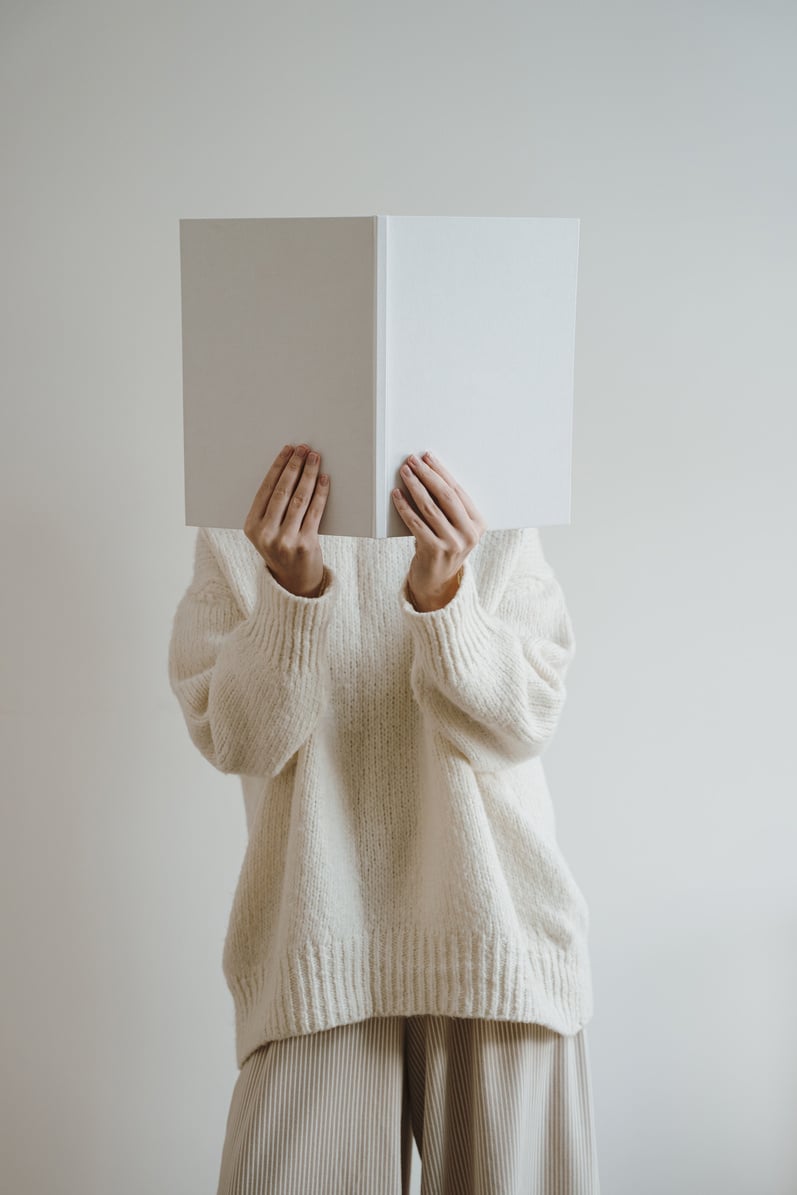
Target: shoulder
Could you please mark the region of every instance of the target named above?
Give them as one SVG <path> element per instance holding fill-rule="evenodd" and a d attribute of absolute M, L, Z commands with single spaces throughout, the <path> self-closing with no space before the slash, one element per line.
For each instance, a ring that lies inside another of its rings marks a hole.
<path fill-rule="evenodd" d="M 539 529 L 530 527 L 515 529 L 488 529 L 483 535 L 477 550 L 482 570 L 499 576 L 506 581 L 528 577 L 550 577 L 553 571 L 545 556 Z"/>
<path fill-rule="evenodd" d="M 197 563 L 204 565 L 205 570 L 210 569 L 225 583 L 243 614 L 248 614 L 253 608 L 256 601 L 258 573 L 264 566 L 262 557 L 243 531 L 238 529 L 198 527 L 196 541 Z"/>

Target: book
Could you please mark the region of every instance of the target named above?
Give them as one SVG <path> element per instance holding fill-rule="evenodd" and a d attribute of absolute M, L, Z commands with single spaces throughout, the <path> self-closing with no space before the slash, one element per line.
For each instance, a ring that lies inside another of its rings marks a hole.
<path fill-rule="evenodd" d="M 185 510 L 186 525 L 241 529 L 260 486 L 283 445 L 306 443 L 321 454 L 319 470 L 330 475 L 329 494 L 318 533 L 379 538 L 411 534 L 390 497 L 395 486 L 410 494 L 398 471 L 408 455 L 431 451 L 468 495 L 490 529 L 570 524 L 573 391 L 579 219 L 552 216 L 370 216 L 180 219 L 180 241 Z"/>

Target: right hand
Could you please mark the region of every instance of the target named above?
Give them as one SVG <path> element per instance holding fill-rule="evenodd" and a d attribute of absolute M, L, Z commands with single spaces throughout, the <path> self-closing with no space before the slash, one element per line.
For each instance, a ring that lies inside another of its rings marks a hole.
<path fill-rule="evenodd" d="M 295 449 L 290 444 L 277 455 L 257 493 L 243 527 L 244 532 L 263 558 L 266 566 L 279 584 L 297 596 L 313 596 L 320 586 L 325 575 L 318 530 L 329 492 L 329 478 L 324 482 L 319 479 L 320 453 L 314 462 L 309 460 L 310 447 L 303 443 Z"/>

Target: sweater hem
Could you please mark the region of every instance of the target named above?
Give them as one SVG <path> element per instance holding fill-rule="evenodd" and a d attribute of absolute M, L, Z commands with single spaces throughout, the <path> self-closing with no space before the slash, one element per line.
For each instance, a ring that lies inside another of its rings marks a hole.
<path fill-rule="evenodd" d="M 239 1069 L 254 1050 L 270 1041 L 318 1032 L 340 1025 L 374 1017 L 428 1015 L 538 1023 L 569 1037 L 580 1031 L 593 1015 L 593 1000 L 590 962 L 585 941 L 573 939 L 566 949 L 547 938 L 532 938 L 525 949 L 496 934 L 455 933 L 408 927 L 389 935 L 369 934 L 352 939 L 330 939 L 325 942 L 307 942 L 303 949 L 264 964 L 244 975 L 223 971 L 235 1005 L 236 1056 Z"/>

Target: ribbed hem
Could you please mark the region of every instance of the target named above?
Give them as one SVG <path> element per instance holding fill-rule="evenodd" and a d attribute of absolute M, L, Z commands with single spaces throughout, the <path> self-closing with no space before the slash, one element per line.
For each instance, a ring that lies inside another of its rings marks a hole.
<path fill-rule="evenodd" d="M 318 597 L 305 597 L 291 593 L 275 579 L 264 564 L 258 571 L 256 601 L 251 618 L 251 636 L 254 646 L 268 655 L 277 666 L 286 670 L 314 670 L 321 664 L 330 612 L 337 597 L 338 586 L 335 572 L 326 565 L 324 569 L 324 590 Z"/>
<path fill-rule="evenodd" d="M 575 939 L 566 952 L 548 939 L 533 940 L 524 951 L 500 937 L 464 932 L 442 932 L 409 927 L 392 933 L 308 944 L 301 954 L 267 962 L 247 976 L 225 975 L 235 1006 L 237 1059 L 239 1068 L 251 1052 L 268 1041 L 317 1032 L 334 1026 L 379 1016 L 428 1014 L 543 1024 L 564 1035 L 575 1035 L 591 1018 L 593 1009 L 592 981 L 586 939 Z"/>

